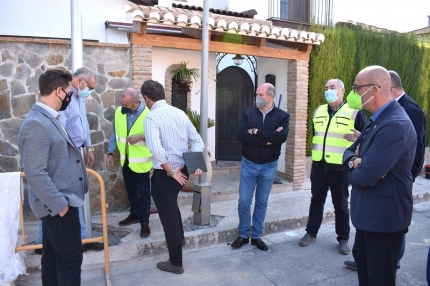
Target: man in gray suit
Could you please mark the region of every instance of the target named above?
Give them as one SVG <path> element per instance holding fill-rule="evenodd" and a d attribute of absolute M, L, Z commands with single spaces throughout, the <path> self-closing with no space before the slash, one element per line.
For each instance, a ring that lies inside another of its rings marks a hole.
<path fill-rule="evenodd" d="M 72 77 L 70 73 L 59 70 L 49 70 L 39 77 L 40 100 L 32 108 L 24 121 L 18 136 L 18 145 L 28 185 L 28 194 L 30 206 L 33 212 L 43 222 L 43 250 L 41 262 L 42 278 L 42 285 L 80 285 L 81 267 L 83 257 L 78 209 L 84 203 L 84 194 L 88 188 L 88 182 L 84 162 L 79 151 L 76 147 L 63 127 L 58 120 L 59 111 L 66 109 L 71 99 L 71 85 Z"/>

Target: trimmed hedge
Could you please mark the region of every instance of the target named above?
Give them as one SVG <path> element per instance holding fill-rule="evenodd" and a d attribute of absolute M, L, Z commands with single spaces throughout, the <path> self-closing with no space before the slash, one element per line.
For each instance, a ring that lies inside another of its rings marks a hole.
<path fill-rule="evenodd" d="M 325 83 L 332 78 L 339 78 L 345 83 L 345 98 L 350 91 L 357 73 L 368 65 L 379 65 L 391 70 L 395 70 L 400 76 L 405 90 L 421 107 L 425 113 L 427 122 L 426 129 L 426 134 L 430 134 L 430 115 L 429 111 L 430 103 L 430 47 L 422 42 L 418 42 L 415 36 L 407 34 L 402 34 L 395 32 L 374 32 L 357 26 L 353 28 L 342 26 L 335 28 L 314 26 L 310 29 L 314 32 L 323 33 L 325 37 L 325 41 L 322 45 L 314 47 L 311 53 L 309 71 L 308 125 L 307 132 L 307 155 L 311 155 L 312 145 L 312 115 L 317 106 L 326 103 L 324 95 Z M 430 137 L 426 137 L 427 146 L 430 146 Z"/>

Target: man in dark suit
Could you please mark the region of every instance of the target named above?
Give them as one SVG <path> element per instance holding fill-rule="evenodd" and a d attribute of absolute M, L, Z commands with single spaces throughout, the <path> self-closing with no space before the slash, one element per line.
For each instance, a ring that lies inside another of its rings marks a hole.
<path fill-rule="evenodd" d="M 65 110 L 70 102 L 72 94 L 71 89 L 72 74 L 59 70 L 48 70 L 39 77 L 40 100 L 32 108 L 23 123 L 18 136 L 18 144 L 24 170 L 28 184 L 28 194 L 30 206 L 35 216 L 42 221 L 43 237 L 43 249 L 41 263 L 42 285 L 80 285 L 81 279 L 81 267 L 83 256 L 78 209 L 83 205 L 85 193 L 88 189 L 88 180 L 83 158 L 62 125 L 58 122 L 59 115 L 58 111 Z"/>
<path fill-rule="evenodd" d="M 357 264 L 358 276 L 360 285 L 395 285 L 395 276 L 398 255 L 401 247 L 403 236 L 407 231 L 411 221 L 412 211 L 412 191 L 413 179 L 411 171 L 414 160 L 417 141 L 415 131 L 411 121 L 405 111 L 391 96 L 391 76 L 385 68 L 378 66 L 371 66 L 364 69 L 357 74 L 351 93 L 348 97 L 348 101 L 351 107 L 363 108 L 372 113 L 367 127 L 356 141 L 344 152 L 343 163 L 351 169 L 349 181 L 352 186 L 351 199 L 351 220 L 356 229 L 355 242 L 353 248 L 353 255 Z"/>
<path fill-rule="evenodd" d="M 426 123 L 425 119 L 425 115 L 423 111 L 415 101 L 407 94 L 405 92 L 403 88 L 401 79 L 397 72 L 391 70 L 387 72 L 389 72 L 391 79 L 392 90 L 391 91 L 392 96 L 405 110 L 405 111 L 411 120 L 417 135 L 417 143 L 415 155 L 414 159 L 414 163 L 411 170 L 412 176 L 414 180 L 420 173 L 423 167 L 424 162 L 425 146 L 425 127 Z M 400 268 L 400 261 L 403 255 L 405 248 L 405 239 L 404 237 L 399 255 L 397 268 Z M 349 268 L 353 270 L 357 270 L 356 262 L 352 261 L 345 261 L 344 264 Z"/>

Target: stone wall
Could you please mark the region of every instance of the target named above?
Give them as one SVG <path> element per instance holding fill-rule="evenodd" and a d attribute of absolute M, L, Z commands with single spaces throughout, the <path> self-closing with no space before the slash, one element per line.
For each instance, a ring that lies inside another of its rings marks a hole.
<path fill-rule="evenodd" d="M 71 70 L 71 56 L 70 41 L 64 40 L 51 40 L 27 38 L 20 38 L 0 37 L 0 172 L 22 171 L 17 144 L 17 137 L 22 123 L 32 106 L 39 98 L 38 78 L 45 70 L 56 69 Z M 121 168 L 119 168 L 119 154 L 115 154 L 116 165 L 113 170 L 107 170 L 105 164 L 106 154 L 116 107 L 120 105 L 119 98 L 121 91 L 127 87 L 132 87 L 130 61 L 130 45 L 124 45 L 88 42 L 84 42 L 83 59 L 84 66 L 91 68 L 98 76 L 98 83 L 91 95 L 86 99 L 87 115 L 91 131 L 92 143 L 95 149 L 95 161 L 93 169 L 99 173 L 104 180 L 106 191 L 106 199 L 109 206 L 108 211 L 116 211 L 128 208 L 128 201 L 123 184 Z M 100 194 L 98 181 L 90 175 L 92 212 L 100 212 Z"/>

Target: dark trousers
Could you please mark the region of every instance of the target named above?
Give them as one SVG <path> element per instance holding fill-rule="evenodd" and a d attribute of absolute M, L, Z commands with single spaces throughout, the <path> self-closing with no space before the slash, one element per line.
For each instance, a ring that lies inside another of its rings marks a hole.
<path fill-rule="evenodd" d="M 384 286 L 395 285 L 395 276 L 397 268 L 397 263 L 403 237 L 407 230 L 404 230 L 392 233 L 382 233 L 372 232 L 356 229 L 356 233 L 354 245 L 352 251 L 357 267 L 358 277 L 360 286 Z"/>
<path fill-rule="evenodd" d="M 127 160 L 122 168 L 124 182 L 126 190 L 130 204 L 130 212 L 132 216 L 138 217 L 141 224 L 149 224 L 150 208 L 151 201 L 150 184 L 150 172 L 142 173 L 136 173 L 129 168 Z"/>
<path fill-rule="evenodd" d="M 180 211 L 177 203 L 178 193 L 182 187 L 174 178 L 167 176 L 167 173 L 161 169 L 154 169 L 151 181 L 151 192 L 153 199 L 158 211 L 159 217 L 163 227 L 167 246 L 169 253 L 169 258 L 172 265 L 178 266 L 182 266 L 182 242 L 184 235 L 182 220 Z M 185 166 L 181 171 L 188 176 L 188 173 Z"/>
<path fill-rule="evenodd" d="M 349 213 L 348 200 L 349 196 L 348 187 L 348 171 L 341 171 L 327 170 L 324 164 L 313 162 L 310 175 L 311 183 L 311 191 L 312 197 L 309 212 L 309 217 L 306 230 L 312 237 L 316 237 L 323 219 L 324 206 L 329 188 L 330 189 L 335 212 L 335 228 L 338 241 L 349 239 L 350 228 L 349 223 Z"/>
<path fill-rule="evenodd" d="M 68 285 L 73 286 L 81 284 L 81 267 L 83 255 L 78 208 L 70 207 L 68 211 L 62 218 L 58 215 L 51 217 L 50 215 L 40 218 L 42 222 L 43 236 L 42 240 L 43 246 L 41 262 L 41 268 L 42 284 L 47 286 L 64 285 Z"/>

